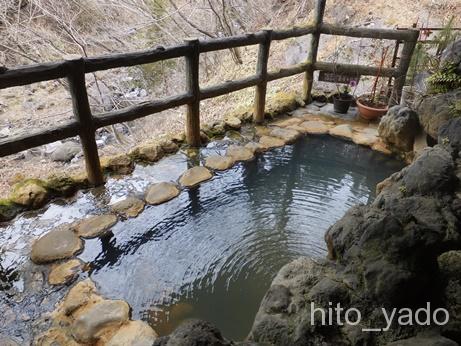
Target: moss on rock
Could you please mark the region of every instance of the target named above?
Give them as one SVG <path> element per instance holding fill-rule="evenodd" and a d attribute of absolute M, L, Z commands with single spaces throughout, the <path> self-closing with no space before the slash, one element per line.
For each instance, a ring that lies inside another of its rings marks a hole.
<path fill-rule="evenodd" d="M 8 221 L 12 219 L 22 210 L 21 206 L 18 205 L 11 201 L 7 199 L 0 199 L 0 222 L 3 222 Z"/>
<path fill-rule="evenodd" d="M 46 183 L 41 180 L 37 179 L 28 179 L 14 185 L 10 196 L 10 200 L 15 203 L 25 207 L 34 208 L 38 208 L 44 205 L 48 201 L 50 194 L 46 187 Z"/>

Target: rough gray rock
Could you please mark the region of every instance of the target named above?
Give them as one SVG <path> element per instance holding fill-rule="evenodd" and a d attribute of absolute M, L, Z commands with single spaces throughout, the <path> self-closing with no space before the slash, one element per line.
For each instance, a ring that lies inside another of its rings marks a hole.
<path fill-rule="evenodd" d="M 189 320 L 180 325 L 171 335 L 157 339 L 152 346 L 225 346 L 232 345 L 232 343 L 224 339 L 218 329 L 209 323 L 201 320 Z"/>
<path fill-rule="evenodd" d="M 461 89 L 457 89 L 445 94 L 429 95 L 422 96 L 415 101 L 415 109 L 419 116 L 420 123 L 424 129 L 432 138 L 437 139 L 440 126 L 452 118 L 450 106 L 454 104 L 455 100 L 461 100 Z"/>
<path fill-rule="evenodd" d="M 52 152 L 51 156 L 51 160 L 61 162 L 68 162 L 72 160 L 81 150 L 81 149 L 80 145 L 74 142 L 70 141 L 64 143 L 59 146 Z"/>
<path fill-rule="evenodd" d="M 458 66 L 457 71 L 459 73 L 461 73 L 461 39 L 450 44 L 443 52 L 441 58 L 441 64 L 448 64 L 446 63 L 454 64 Z"/>
<path fill-rule="evenodd" d="M 430 335 L 426 336 L 422 335 L 420 336 L 414 337 L 390 343 L 386 346 L 422 346 L 426 345 L 435 346 L 458 346 L 458 344 L 452 340 L 446 338 L 439 335 Z"/>
<path fill-rule="evenodd" d="M 442 125 L 439 129 L 438 138 L 438 142 L 441 143 L 448 141 L 446 144 L 448 144 L 452 147 L 458 150 L 461 150 L 461 117 L 455 117 L 457 118 L 451 119 Z"/>
<path fill-rule="evenodd" d="M 378 197 L 371 205 L 354 207 L 327 231 L 325 238 L 331 262 L 318 262 L 308 259 L 299 259 L 285 266 L 277 275 L 261 304 L 249 337 L 251 341 L 268 343 L 276 345 L 388 345 L 417 345 L 454 345 L 460 341 L 458 315 L 461 305 L 459 280 L 452 277 L 461 277 L 457 271 L 458 254 L 438 258 L 440 254 L 449 249 L 461 250 L 461 229 L 454 188 L 456 184 L 455 163 L 450 153 L 440 145 L 427 150 L 412 164 L 385 181 L 380 187 Z M 429 301 L 436 305 L 441 302 L 450 308 L 454 319 L 450 324 L 435 330 L 435 336 L 420 336 L 421 326 L 400 328 L 395 322 L 387 333 L 364 333 L 361 328 L 386 326 L 381 308 L 422 307 Z M 322 325 L 322 315 L 316 308 L 327 309 L 339 303 L 344 310 L 352 307 L 361 311 L 362 319 L 358 326 L 344 324 Z M 450 279 L 441 280 L 447 270 L 451 273 Z"/>
<path fill-rule="evenodd" d="M 398 152 L 408 152 L 413 150 L 413 146 L 414 140 L 420 128 L 418 116 L 414 111 L 407 107 L 395 106 L 390 108 L 388 112 L 381 120 L 378 129 L 379 136 L 393 149 Z"/>

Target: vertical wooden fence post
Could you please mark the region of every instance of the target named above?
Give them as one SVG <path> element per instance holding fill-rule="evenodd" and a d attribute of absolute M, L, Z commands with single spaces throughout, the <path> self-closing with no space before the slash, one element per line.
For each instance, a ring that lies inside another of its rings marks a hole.
<path fill-rule="evenodd" d="M 271 40 L 272 30 L 264 30 L 265 39 L 264 42 L 259 45 L 259 49 L 256 74 L 260 79 L 260 81 L 256 87 L 255 99 L 254 112 L 253 118 L 254 122 L 258 124 L 264 121 L 266 99 L 267 83 L 267 71 L 270 48 Z"/>
<path fill-rule="evenodd" d="M 405 41 L 403 47 L 397 71 L 397 74 L 394 79 L 394 85 L 392 91 L 391 97 L 389 101 L 389 107 L 400 103 L 400 101 L 402 94 L 402 90 L 405 84 L 406 80 L 407 73 L 410 65 L 413 53 L 419 38 L 419 30 L 414 30 L 411 40 Z"/>
<path fill-rule="evenodd" d="M 314 21 L 315 31 L 312 35 L 311 43 L 309 52 L 307 62 L 310 66 L 305 75 L 303 86 L 303 100 L 307 103 L 311 103 L 311 96 L 313 84 L 314 66 L 317 60 L 317 56 L 320 38 L 320 27 L 323 22 L 323 18 L 326 5 L 326 0 L 317 0 L 314 12 Z"/>
<path fill-rule="evenodd" d="M 69 86 L 73 107 L 74 114 L 80 125 L 79 134 L 83 149 L 85 160 L 87 174 L 90 184 L 95 186 L 104 184 L 104 179 L 101 168 L 95 136 L 95 128 L 92 115 L 89 104 L 85 81 L 85 74 L 83 57 L 78 58 L 72 57 L 67 59 L 70 67 L 70 71 L 68 76 Z"/>
<path fill-rule="evenodd" d="M 188 144 L 193 147 L 199 147 L 201 143 L 200 134 L 200 97 L 199 74 L 199 39 L 189 39 L 184 41 L 190 46 L 192 51 L 186 57 L 186 92 L 193 96 L 192 102 L 187 105 L 186 120 L 186 139 Z"/>

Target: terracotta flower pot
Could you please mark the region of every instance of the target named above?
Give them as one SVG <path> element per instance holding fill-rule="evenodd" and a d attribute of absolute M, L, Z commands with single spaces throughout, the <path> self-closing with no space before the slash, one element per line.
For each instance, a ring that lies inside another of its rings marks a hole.
<path fill-rule="evenodd" d="M 388 110 L 388 106 L 377 108 L 372 107 L 364 104 L 363 98 L 357 98 L 356 102 L 359 114 L 363 119 L 368 120 L 375 120 L 386 114 Z"/>

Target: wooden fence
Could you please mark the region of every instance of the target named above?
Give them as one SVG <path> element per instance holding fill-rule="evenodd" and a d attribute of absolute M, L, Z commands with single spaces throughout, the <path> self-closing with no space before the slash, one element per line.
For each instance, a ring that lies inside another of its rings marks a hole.
<path fill-rule="evenodd" d="M 140 118 L 172 108 L 186 105 L 186 140 L 190 146 L 200 146 L 200 100 L 213 98 L 250 87 L 256 87 L 256 97 L 253 117 L 256 123 L 264 122 L 267 82 L 304 73 L 303 99 L 310 103 L 313 80 L 313 75 L 315 70 L 337 73 L 355 73 L 359 75 L 376 75 L 379 71 L 381 76 L 394 78 L 391 102 L 398 103 L 401 95 L 412 54 L 418 38 L 419 30 L 398 30 L 346 27 L 323 23 L 323 18 L 326 0 L 318 0 L 315 10 L 313 24 L 303 27 L 297 27 L 287 30 L 266 30 L 256 33 L 202 41 L 197 39 L 186 40 L 183 44 L 167 48 L 159 47 L 151 50 L 122 54 L 115 54 L 86 58 L 78 57 L 59 62 L 21 66 L 0 72 L 0 89 L 63 78 L 67 78 L 73 105 L 74 120 L 64 125 L 6 139 L 0 142 L 0 156 L 10 155 L 28 149 L 76 136 L 80 137 L 84 155 L 89 182 L 93 185 L 99 185 L 104 183 L 94 132 L 99 128 Z M 186 59 L 186 92 L 176 96 L 142 103 L 119 110 L 93 115 L 90 109 L 85 81 L 85 74 L 110 69 L 151 63 L 181 57 Z M 383 68 L 380 72 L 377 67 L 332 63 L 317 61 L 317 53 L 321 34 L 378 39 L 396 40 L 404 42 L 399 65 L 394 68 Z M 256 74 L 246 78 L 226 82 L 222 84 L 200 89 L 199 80 L 199 56 L 203 53 L 250 45 L 259 45 L 259 50 Z M 306 62 L 274 71 L 267 70 L 271 42 L 302 36 L 312 34 L 311 46 Z"/>

